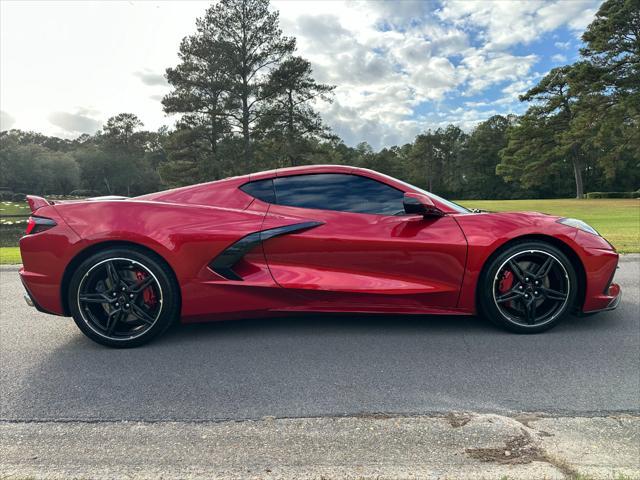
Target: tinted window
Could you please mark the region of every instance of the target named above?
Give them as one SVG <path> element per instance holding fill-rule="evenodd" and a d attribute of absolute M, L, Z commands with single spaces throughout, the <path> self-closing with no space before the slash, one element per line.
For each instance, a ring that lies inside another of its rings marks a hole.
<path fill-rule="evenodd" d="M 273 179 L 266 179 L 268 180 L 263 180 L 251 182 L 245 184 L 240 187 L 241 190 L 248 194 L 265 202 L 270 203 L 275 203 L 275 195 L 273 183 Z"/>
<path fill-rule="evenodd" d="M 348 212 L 393 215 L 403 211 L 403 192 L 387 185 L 372 179 L 355 175 L 343 174 L 311 174 L 295 176 L 283 177 L 274 179 L 277 204 L 305 208 L 343 211 Z"/>

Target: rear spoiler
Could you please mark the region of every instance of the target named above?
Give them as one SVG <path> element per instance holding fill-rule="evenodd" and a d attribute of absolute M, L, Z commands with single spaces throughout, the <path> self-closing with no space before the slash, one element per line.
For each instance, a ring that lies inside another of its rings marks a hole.
<path fill-rule="evenodd" d="M 41 208 L 47 206 L 52 205 L 52 202 L 47 201 L 45 198 L 38 196 L 31 195 L 27 195 L 26 199 L 30 208 L 32 213 Z"/>
<path fill-rule="evenodd" d="M 65 203 L 74 203 L 86 201 L 108 201 L 125 200 L 129 197 L 112 195 L 95 197 L 82 199 L 73 200 L 53 201 L 49 201 L 42 197 L 33 195 L 27 195 L 27 201 L 31 209 L 32 213 L 41 208 L 46 206 Z"/>

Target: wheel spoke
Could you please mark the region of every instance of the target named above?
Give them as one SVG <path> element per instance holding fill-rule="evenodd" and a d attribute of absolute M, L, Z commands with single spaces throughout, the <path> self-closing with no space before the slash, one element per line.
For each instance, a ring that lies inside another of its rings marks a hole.
<path fill-rule="evenodd" d="M 533 299 L 525 303 L 525 318 L 528 324 L 531 325 L 535 324 L 536 315 L 536 301 L 537 300 Z"/>
<path fill-rule="evenodd" d="M 512 289 L 507 292 L 497 297 L 496 300 L 497 303 L 502 303 L 520 298 L 521 294 L 521 292 L 515 289 Z"/>
<path fill-rule="evenodd" d="M 105 294 L 101 293 L 92 293 L 88 294 L 83 294 L 79 296 L 80 302 L 87 303 L 97 303 L 102 304 L 107 303 L 111 303 L 112 299 Z"/>
<path fill-rule="evenodd" d="M 111 288 L 115 288 L 120 282 L 120 277 L 112 261 L 108 261 L 107 263 L 106 261 L 106 268 L 108 277 L 111 284 Z"/>
<path fill-rule="evenodd" d="M 547 276 L 550 272 L 554 262 L 554 259 L 551 257 L 547 257 L 547 258 L 543 264 L 539 267 L 536 273 L 536 278 L 541 279 Z"/>
<path fill-rule="evenodd" d="M 131 292 L 135 294 L 139 293 L 144 290 L 148 287 L 152 285 L 154 281 L 154 279 L 152 276 L 148 276 L 143 279 L 139 281 L 132 287 Z"/>
<path fill-rule="evenodd" d="M 148 324 L 148 325 L 152 325 L 155 321 L 156 320 L 146 313 L 143 309 L 138 306 L 134 304 L 132 304 L 131 309 L 131 313 L 139 319 Z"/>
<path fill-rule="evenodd" d="M 106 331 L 107 335 L 112 335 L 114 331 L 116 326 L 122 318 L 123 313 L 121 309 L 111 311 L 107 319 Z"/>
<path fill-rule="evenodd" d="M 567 294 L 556 290 L 545 287 L 543 287 L 542 290 L 547 298 L 551 300 L 554 300 L 563 301 L 567 298 Z"/>
<path fill-rule="evenodd" d="M 519 265 L 514 260 L 510 260 L 512 261 L 509 261 L 509 265 L 512 271 L 517 278 L 520 282 L 524 282 L 524 278 L 525 274 Z"/>

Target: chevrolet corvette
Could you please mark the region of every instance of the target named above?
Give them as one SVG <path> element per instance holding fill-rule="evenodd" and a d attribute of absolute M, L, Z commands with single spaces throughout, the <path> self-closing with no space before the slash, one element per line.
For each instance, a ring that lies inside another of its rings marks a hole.
<path fill-rule="evenodd" d="M 549 329 L 571 313 L 582 314 L 614 309 L 620 301 L 620 287 L 612 282 L 619 258 L 614 248 L 590 226 L 580 220 L 530 212 L 493 213 L 470 210 L 417 187 L 375 171 L 347 166 L 305 166 L 268 171 L 134 197 L 105 197 L 76 201 L 50 201 L 38 196 L 27 197 L 32 213 L 20 244 L 23 266 L 20 271 L 27 303 L 42 312 L 72 317 L 81 331 L 92 340 L 111 347 L 136 347 L 160 335 L 176 320 L 184 323 L 300 314 L 304 312 L 443 315 L 481 315 L 500 326 L 517 333 L 536 333 Z"/>

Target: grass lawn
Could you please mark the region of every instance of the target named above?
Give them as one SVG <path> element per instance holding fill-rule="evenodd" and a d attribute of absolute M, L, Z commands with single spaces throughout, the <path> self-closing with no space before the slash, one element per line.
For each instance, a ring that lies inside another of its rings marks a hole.
<path fill-rule="evenodd" d="M 615 246 L 619 253 L 640 253 L 640 199 L 545 199 L 543 200 L 464 200 L 457 202 L 469 208 L 476 208 L 491 211 L 536 211 L 560 216 L 576 218 L 584 221 L 596 229 L 602 235 Z"/>
<path fill-rule="evenodd" d="M 0 265 L 14 264 L 18 264 L 22 263 L 20 254 L 19 247 L 0 247 Z"/>
<path fill-rule="evenodd" d="M 0 204 L 0 215 L 30 215 L 30 208 L 26 202 L 1 201 Z"/>

